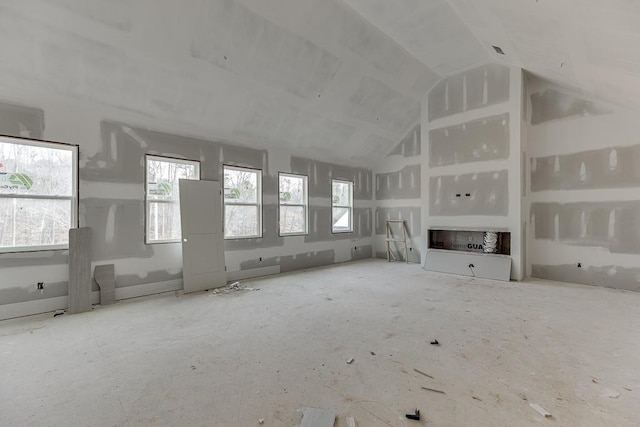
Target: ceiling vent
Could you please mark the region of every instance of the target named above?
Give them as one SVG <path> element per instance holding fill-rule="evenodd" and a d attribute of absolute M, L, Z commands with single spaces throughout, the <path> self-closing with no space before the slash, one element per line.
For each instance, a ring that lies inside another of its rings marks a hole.
<path fill-rule="evenodd" d="M 500 54 L 501 55 L 505 55 L 505 54 L 502 48 L 498 46 L 492 45 L 492 46 L 496 53 Z"/>

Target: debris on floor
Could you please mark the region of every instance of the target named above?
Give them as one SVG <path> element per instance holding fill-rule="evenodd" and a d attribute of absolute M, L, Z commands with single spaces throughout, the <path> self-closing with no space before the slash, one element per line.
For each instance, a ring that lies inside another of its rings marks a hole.
<path fill-rule="evenodd" d="M 447 394 L 444 391 L 430 388 L 426 387 L 422 386 L 424 387 L 420 387 L 424 390 L 435 392 L 443 394 Z"/>
<path fill-rule="evenodd" d="M 56 310 L 53 317 L 56 317 L 64 314 L 64 310 Z"/>
<path fill-rule="evenodd" d="M 529 406 L 541 415 L 545 417 L 546 418 L 551 418 L 552 416 L 553 415 L 539 405 L 535 403 L 530 403 Z"/>
<path fill-rule="evenodd" d="M 237 282 L 232 283 L 225 287 L 218 288 L 209 290 L 210 292 L 210 296 L 220 294 L 227 294 L 232 292 L 247 291 L 254 291 L 261 290 L 258 288 L 244 287 L 239 281 L 235 281 Z"/>
<path fill-rule="evenodd" d="M 303 411 L 303 417 L 299 427 L 334 427 L 335 421 L 337 415 L 335 412 L 323 409 L 309 408 L 305 408 Z"/>
<path fill-rule="evenodd" d="M 614 390 L 608 389 L 606 389 L 604 394 L 600 395 L 603 397 L 607 397 L 613 399 L 617 399 L 620 395 L 620 393 Z"/>
<path fill-rule="evenodd" d="M 518 397 L 519 397 L 523 400 L 527 401 L 528 399 L 528 397 L 523 393 L 518 393 Z"/>
<path fill-rule="evenodd" d="M 433 377 L 432 376 L 421 371 L 415 368 L 414 367 L 414 371 L 429 378 L 433 379 Z"/>
<path fill-rule="evenodd" d="M 416 420 L 420 420 L 420 411 L 416 408 L 414 412 L 415 413 L 407 413 L 406 416 L 407 419 Z"/>
<path fill-rule="evenodd" d="M 475 400 L 482 401 L 482 399 L 476 396 L 472 396 L 473 399 Z"/>
<path fill-rule="evenodd" d="M 355 417 L 347 417 L 346 419 L 347 423 L 347 427 L 356 427 Z"/>
<path fill-rule="evenodd" d="M 346 363 L 348 364 L 352 364 L 354 362 L 354 358 L 352 357 L 351 357 L 347 359 Z"/>
<path fill-rule="evenodd" d="M 437 339 L 436 339 L 432 341 L 429 343 L 432 345 L 440 345 Z"/>
<path fill-rule="evenodd" d="M 260 418 L 258 421 L 259 424 L 264 424 L 265 420 L 266 419 Z"/>
<path fill-rule="evenodd" d="M 377 355 L 376 354 L 375 352 L 371 351 L 370 350 L 370 354 L 373 356 Z"/>

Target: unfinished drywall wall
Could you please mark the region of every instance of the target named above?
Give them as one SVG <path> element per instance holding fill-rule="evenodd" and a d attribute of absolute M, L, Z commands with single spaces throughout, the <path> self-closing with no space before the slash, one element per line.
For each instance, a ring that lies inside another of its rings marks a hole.
<path fill-rule="evenodd" d="M 522 208 L 522 147 L 521 127 L 522 103 L 522 75 L 520 69 L 497 64 L 488 64 L 445 77 L 424 97 L 422 117 L 422 139 L 426 149 L 421 159 L 423 187 L 422 191 L 423 235 L 429 228 L 457 230 L 486 230 L 501 229 L 511 233 L 511 279 L 523 279 L 524 272 L 522 242 L 522 229 L 526 226 Z"/>
<path fill-rule="evenodd" d="M 428 122 L 441 118 L 465 112 L 471 110 L 507 102 L 510 98 L 510 81 L 509 68 L 498 64 L 492 63 L 447 77 L 439 82 L 430 91 L 428 97 Z"/>
<path fill-rule="evenodd" d="M 532 277 L 634 290 L 640 290 L 640 271 L 637 266 L 640 260 L 640 177 L 637 172 L 640 159 L 640 149 L 637 128 L 637 114 L 623 108 L 584 98 L 568 90 L 528 75 L 527 95 L 530 112 L 526 127 L 528 143 L 528 158 L 526 164 L 530 190 L 528 194 L 530 223 L 529 234 L 530 273 Z"/>
<path fill-rule="evenodd" d="M 550 86 L 549 88 L 530 94 L 531 110 L 531 124 L 536 125 L 547 121 L 561 119 L 573 116 L 596 115 L 612 113 L 611 111 L 598 102 L 592 102 L 563 92 Z"/>
<path fill-rule="evenodd" d="M 94 266 L 108 262 L 115 267 L 116 295 L 134 296 L 181 288 L 181 243 L 145 244 L 145 204 L 144 200 L 145 154 L 200 161 L 202 179 L 221 180 L 223 164 L 256 168 L 262 170 L 263 209 L 262 238 L 225 240 L 227 269 L 230 276 L 240 272 L 243 277 L 280 271 L 289 271 L 368 257 L 372 256 L 373 210 L 373 171 L 367 168 L 341 165 L 306 158 L 281 149 L 254 148 L 226 141 L 206 139 L 113 120 L 100 120 L 100 116 L 109 116 L 108 111 L 101 111 L 90 124 L 86 122 L 78 128 L 80 193 L 79 212 L 79 225 L 92 230 L 92 261 Z M 68 250 L 0 254 L 0 265 L 3 279 L 0 285 L 0 317 L 6 317 L 5 313 L 26 313 L 31 302 L 38 302 L 36 310 L 66 308 L 68 291 Z M 309 234 L 304 236 L 280 237 L 278 231 L 278 172 L 306 174 L 309 178 Z M 51 103 L 42 108 L 2 105 L 0 111 L 10 111 L 0 121 L 7 129 L 0 128 L 0 133 L 18 135 L 29 127 L 29 135 L 39 135 L 36 123 L 49 123 L 41 138 L 55 140 L 62 130 L 76 124 L 68 122 L 84 110 L 84 104 L 72 102 L 64 106 L 75 115 L 61 116 L 56 114 L 57 103 Z M 354 181 L 354 233 L 331 234 L 331 178 Z M 42 292 L 36 289 L 36 282 L 45 282 Z M 98 288 L 94 282 L 92 290 L 96 301 Z"/>
<path fill-rule="evenodd" d="M 461 163 L 468 163 L 493 160 L 507 159 L 510 153 L 509 124 L 509 113 L 473 120 L 462 124 L 431 130 L 429 136 L 429 167 L 443 166 Z"/>
<path fill-rule="evenodd" d="M 419 122 L 399 143 L 395 145 L 393 149 L 387 154 L 387 157 L 391 157 L 397 155 L 401 155 L 405 157 L 413 157 L 421 155 L 421 127 Z"/>
<path fill-rule="evenodd" d="M 44 122 L 44 112 L 40 109 L 0 102 L 0 128 L 5 135 L 28 138 L 41 139 L 43 136 L 45 123 Z"/>
<path fill-rule="evenodd" d="M 556 203 L 531 203 L 531 219 L 532 233 L 536 239 L 550 240 L 575 245 L 605 248 L 614 253 L 640 254 L 640 208 L 640 201 L 621 201 L 599 202 Z"/>
<path fill-rule="evenodd" d="M 635 187 L 640 186 L 640 144 L 630 146 L 613 146 L 597 150 L 583 151 L 576 153 L 531 158 L 531 191 L 596 189 Z"/>
<path fill-rule="evenodd" d="M 421 164 L 412 164 L 404 167 L 400 170 L 395 172 L 376 174 L 376 200 L 409 199 L 415 199 L 420 197 L 421 179 L 420 173 L 421 169 Z"/>
<path fill-rule="evenodd" d="M 507 216 L 509 207 L 508 178 L 508 170 L 495 171 L 445 176 L 430 176 L 430 183 L 429 216 L 470 216 L 474 215 L 491 216 Z"/>
<path fill-rule="evenodd" d="M 420 124 L 418 122 L 377 165 L 375 171 L 375 211 L 373 221 L 373 225 L 375 232 L 375 244 L 373 251 L 376 257 L 387 258 L 386 227 L 386 220 L 404 220 L 407 234 L 408 258 L 410 262 L 420 262 L 424 248 L 424 242 L 422 238 L 421 217 L 421 201 L 423 184 L 421 159 L 422 147 Z M 399 260 L 404 260 L 404 244 L 392 241 L 391 248 Z M 392 238 L 402 238 L 401 225 L 396 223 L 391 226 Z"/>

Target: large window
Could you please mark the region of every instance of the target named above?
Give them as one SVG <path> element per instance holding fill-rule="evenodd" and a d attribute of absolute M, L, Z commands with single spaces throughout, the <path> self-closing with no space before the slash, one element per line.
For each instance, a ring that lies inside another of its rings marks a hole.
<path fill-rule="evenodd" d="M 332 180 L 332 232 L 336 233 L 343 232 L 353 232 L 353 182 L 336 180 Z"/>
<path fill-rule="evenodd" d="M 280 235 L 294 235 L 307 234 L 308 202 L 307 176 L 279 173 L 279 227 Z"/>
<path fill-rule="evenodd" d="M 77 146 L 40 142 L 0 136 L 0 252 L 11 252 L 68 248 L 68 230 L 77 226 Z"/>
<path fill-rule="evenodd" d="M 224 196 L 225 238 L 229 239 L 240 238 L 254 238 L 262 236 L 261 215 L 261 184 L 261 171 L 257 170 L 225 165 L 223 169 L 224 173 Z"/>
<path fill-rule="evenodd" d="M 179 198 L 179 179 L 186 179 L 198 180 L 200 176 L 199 163 L 200 162 L 147 155 L 146 160 L 146 243 L 163 243 L 180 241 L 181 235 L 180 209 Z"/>

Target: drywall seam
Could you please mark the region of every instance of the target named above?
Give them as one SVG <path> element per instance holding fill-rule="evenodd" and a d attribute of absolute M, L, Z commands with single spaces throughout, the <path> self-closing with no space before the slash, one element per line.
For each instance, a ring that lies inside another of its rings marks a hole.
<path fill-rule="evenodd" d="M 462 124 L 429 131 L 429 164 L 431 168 L 449 165 L 507 159 L 510 153 L 509 122 L 509 113 L 491 116 L 466 122 Z"/>
<path fill-rule="evenodd" d="M 510 95 L 510 68 L 496 63 L 490 63 L 485 65 L 443 78 L 431 89 L 428 95 L 428 122 L 444 117 L 509 101 Z"/>
<path fill-rule="evenodd" d="M 531 162 L 531 190 L 535 192 L 547 190 L 571 190 L 640 187 L 640 144 L 631 146 L 614 146 L 597 150 L 583 151 L 572 154 L 540 157 L 532 157 Z"/>
<path fill-rule="evenodd" d="M 453 216 L 470 215 L 507 216 L 509 212 L 509 203 L 508 182 L 509 172 L 505 170 L 497 171 L 459 175 L 437 176 L 431 176 L 429 183 L 430 198 L 429 203 L 429 215 L 434 216 Z"/>

